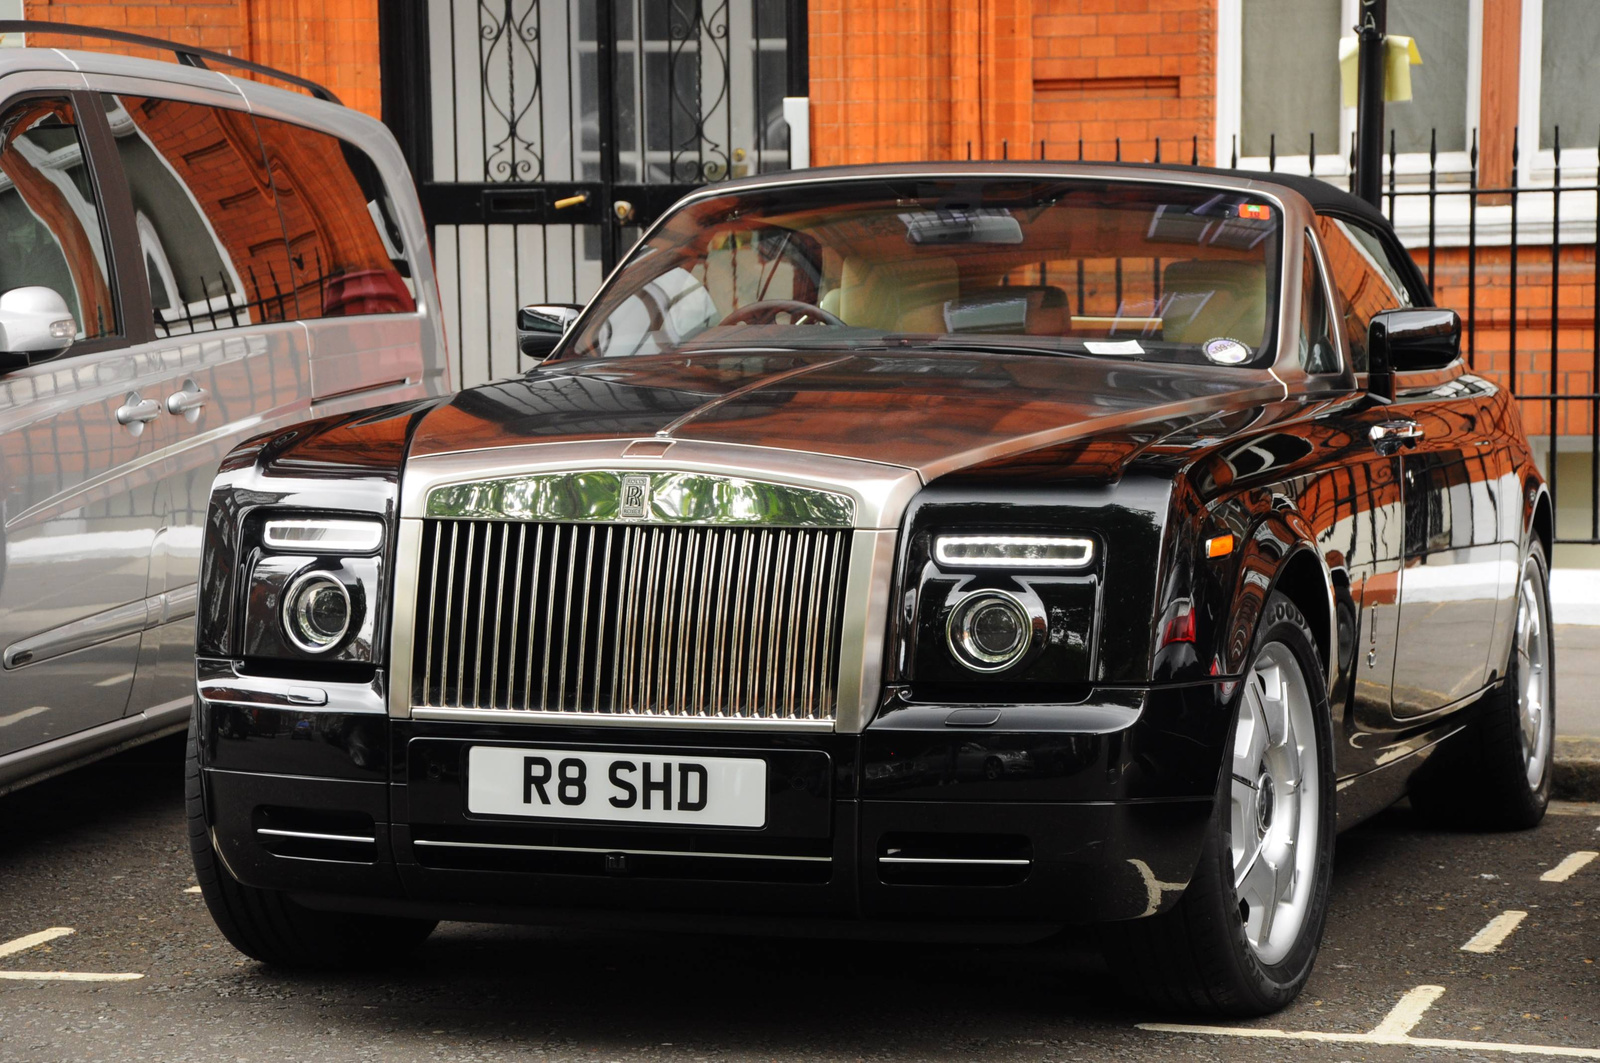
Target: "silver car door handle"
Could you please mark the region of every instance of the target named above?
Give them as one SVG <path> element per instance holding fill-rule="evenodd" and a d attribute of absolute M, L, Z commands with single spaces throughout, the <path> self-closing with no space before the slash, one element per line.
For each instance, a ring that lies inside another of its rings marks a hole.
<path fill-rule="evenodd" d="M 206 404 L 208 396 L 206 390 L 191 380 L 186 380 L 181 390 L 169 396 L 166 401 L 167 411 L 176 416 L 183 416 L 192 421 Z"/>
<path fill-rule="evenodd" d="M 1376 451 L 1383 456 L 1394 455 L 1401 447 L 1414 448 L 1424 437 L 1425 433 L 1423 427 L 1418 423 L 1409 419 L 1383 422 L 1372 426 L 1369 432 L 1369 438 Z"/>
<path fill-rule="evenodd" d="M 161 405 L 152 399 L 141 399 L 137 392 L 129 392 L 123 404 L 115 412 L 115 418 L 119 424 L 135 428 L 135 434 L 142 429 L 144 424 L 156 419 L 160 415 Z"/>

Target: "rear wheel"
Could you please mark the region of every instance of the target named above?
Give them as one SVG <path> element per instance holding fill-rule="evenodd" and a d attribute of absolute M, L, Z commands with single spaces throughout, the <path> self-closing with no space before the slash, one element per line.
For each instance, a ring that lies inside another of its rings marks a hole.
<path fill-rule="evenodd" d="M 185 789 L 190 849 L 202 895 L 218 928 L 232 945 L 247 956 L 278 967 L 317 969 L 369 967 L 393 962 L 417 948 L 437 924 L 431 921 L 356 914 L 319 912 L 296 903 L 280 892 L 256 888 L 238 882 L 216 854 L 206 822 L 198 754 L 197 717 L 191 719 L 187 748 Z"/>
<path fill-rule="evenodd" d="M 1231 749 L 1219 782 L 1216 811 L 1194 876 L 1172 912 L 1102 928 L 1105 958 L 1128 990 L 1164 1008 L 1228 1015 L 1260 1015 L 1282 1008 L 1300 992 L 1312 969 L 1325 920 L 1331 876 L 1334 835 L 1334 784 L 1326 686 L 1309 625 L 1287 597 L 1272 595 L 1250 665 L 1237 696 Z"/>
<path fill-rule="evenodd" d="M 1483 830 L 1529 830 L 1542 820 L 1550 798 L 1555 721 L 1554 651 L 1548 589 L 1548 569 L 1542 546 L 1535 542 L 1521 568 L 1513 642 L 1500 686 L 1488 694 L 1480 715 L 1461 732 L 1436 748 L 1411 784 L 1413 807 L 1433 820 L 1455 826 Z"/>

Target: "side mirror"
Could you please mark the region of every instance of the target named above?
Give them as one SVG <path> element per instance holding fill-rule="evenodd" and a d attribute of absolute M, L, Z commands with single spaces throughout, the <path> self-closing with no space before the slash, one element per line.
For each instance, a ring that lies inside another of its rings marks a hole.
<path fill-rule="evenodd" d="M 1383 398 L 1393 399 L 1395 391 L 1395 372 L 1444 369 L 1460 357 L 1461 322 L 1454 310 L 1435 308 L 1412 308 L 1386 311 L 1374 315 L 1369 324 L 1368 337 L 1369 371 L 1368 390 Z"/>
<path fill-rule="evenodd" d="M 517 326 L 518 346 L 522 354 L 540 361 L 548 358 L 577 319 L 583 308 L 576 304 L 538 304 L 524 306 L 518 310 Z"/>
<path fill-rule="evenodd" d="M 77 325 L 63 297 L 51 288 L 40 286 L 23 286 L 0 293 L 0 372 L 21 368 L 59 354 L 72 345 L 77 332 Z"/>

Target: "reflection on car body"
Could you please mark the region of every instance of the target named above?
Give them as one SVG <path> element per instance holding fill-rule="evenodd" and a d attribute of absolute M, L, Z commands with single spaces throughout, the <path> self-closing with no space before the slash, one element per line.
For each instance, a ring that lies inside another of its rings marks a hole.
<path fill-rule="evenodd" d="M 1108 965 L 1133 992 L 1231 1014 L 1281 1008 L 1309 978 L 1327 913 L 1334 832 L 1410 793 L 1417 808 L 1481 826 L 1536 823 L 1550 794 L 1549 498 L 1505 394 L 1460 364 L 1456 315 L 1438 308 L 1381 214 L 1318 181 L 1194 170 L 1024 162 L 866 167 L 757 178 L 698 190 L 654 226 L 581 315 L 554 306 L 525 313 L 524 350 L 549 357 L 525 378 L 368 416 L 318 418 L 229 457 L 211 493 L 197 640 L 199 704 L 191 765 L 206 807 L 192 850 L 218 924 L 246 954 L 289 966 L 398 955 L 442 918 L 695 920 L 699 926 L 1048 938 L 1070 922 L 1095 923 Z M 238 740 L 224 723 L 243 701 L 269 715 L 358 721 L 390 755 L 273 739 Z M 321 523 L 323 544 L 266 541 L 269 522 Z M 364 523 L 363 551 L 333 546 L 335 521 Z"/>

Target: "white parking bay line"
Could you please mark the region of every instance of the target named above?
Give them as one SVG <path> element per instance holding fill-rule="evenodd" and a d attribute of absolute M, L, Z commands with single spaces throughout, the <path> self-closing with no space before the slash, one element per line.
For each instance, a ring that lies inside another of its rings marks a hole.
<path fill-rule="evenodd" d="M 1597 858 L 1600 854 L 1594 851 L 1578 851 L 1569 855 L 1553 868 L 1540 876 L 1540 881 L 1549 882 L 1565 882 L 1575 873 Z"/>
<path fill-rule="evenodd" d="M 1445 992 L 1445 987 L 1434 985 L 1422 985 L 1409 990 L 1373 1031 L 1371 1037 L 1394 1038 L 1406 1037 L 1422 1018 L 1424 1014 Z"/>
<path fill-rule="evenodd" d="M 0 971 L 0 980 L 21 981 L 65 981 L 88 982 L 117 982 L 138 980 L 146 977 L 141 973 L 106 973 L 84 972 L 50 972 Z"/>
<path fill-rule="evenodd" d="M 1465 944 L 1461 947 L 1461 951 L 1485 954 L 1494 952 L 1507 939 L 1528 913 L 1524 911 L 1514 910 L 1507 910 L 1494 918 Z"/>
<path fill-rule="evenodd" d="M 18 938 L 0 945 L 0 958 L 10 956 L 48 942 L 74 933 L 73 928 L 61 927 L 54 927 Z"/>
<path fill-rule="evenodd" d="M 1480 1053 L 1494 1052 L 1519 1055 L 1533 1055 L 1600 1060 L 1600 1049 L 1507 1043 L 1462 1041 L 1450 1039 L 1412 1037 L 1409 1033 L 1426 1011 L 1446 991 L 1440 986 L 1418 986 L 1407 992 L 1380 1024 L 1368 1033 L 1346 1033 L 1311 1031 L 1289 1031 L 1262 1028 L 1146 1023 L 1137 1024 L 1137 1028 L 1145 1031 L 1163 1033 L 1348 1044 L 1389 1045 Z"/>

